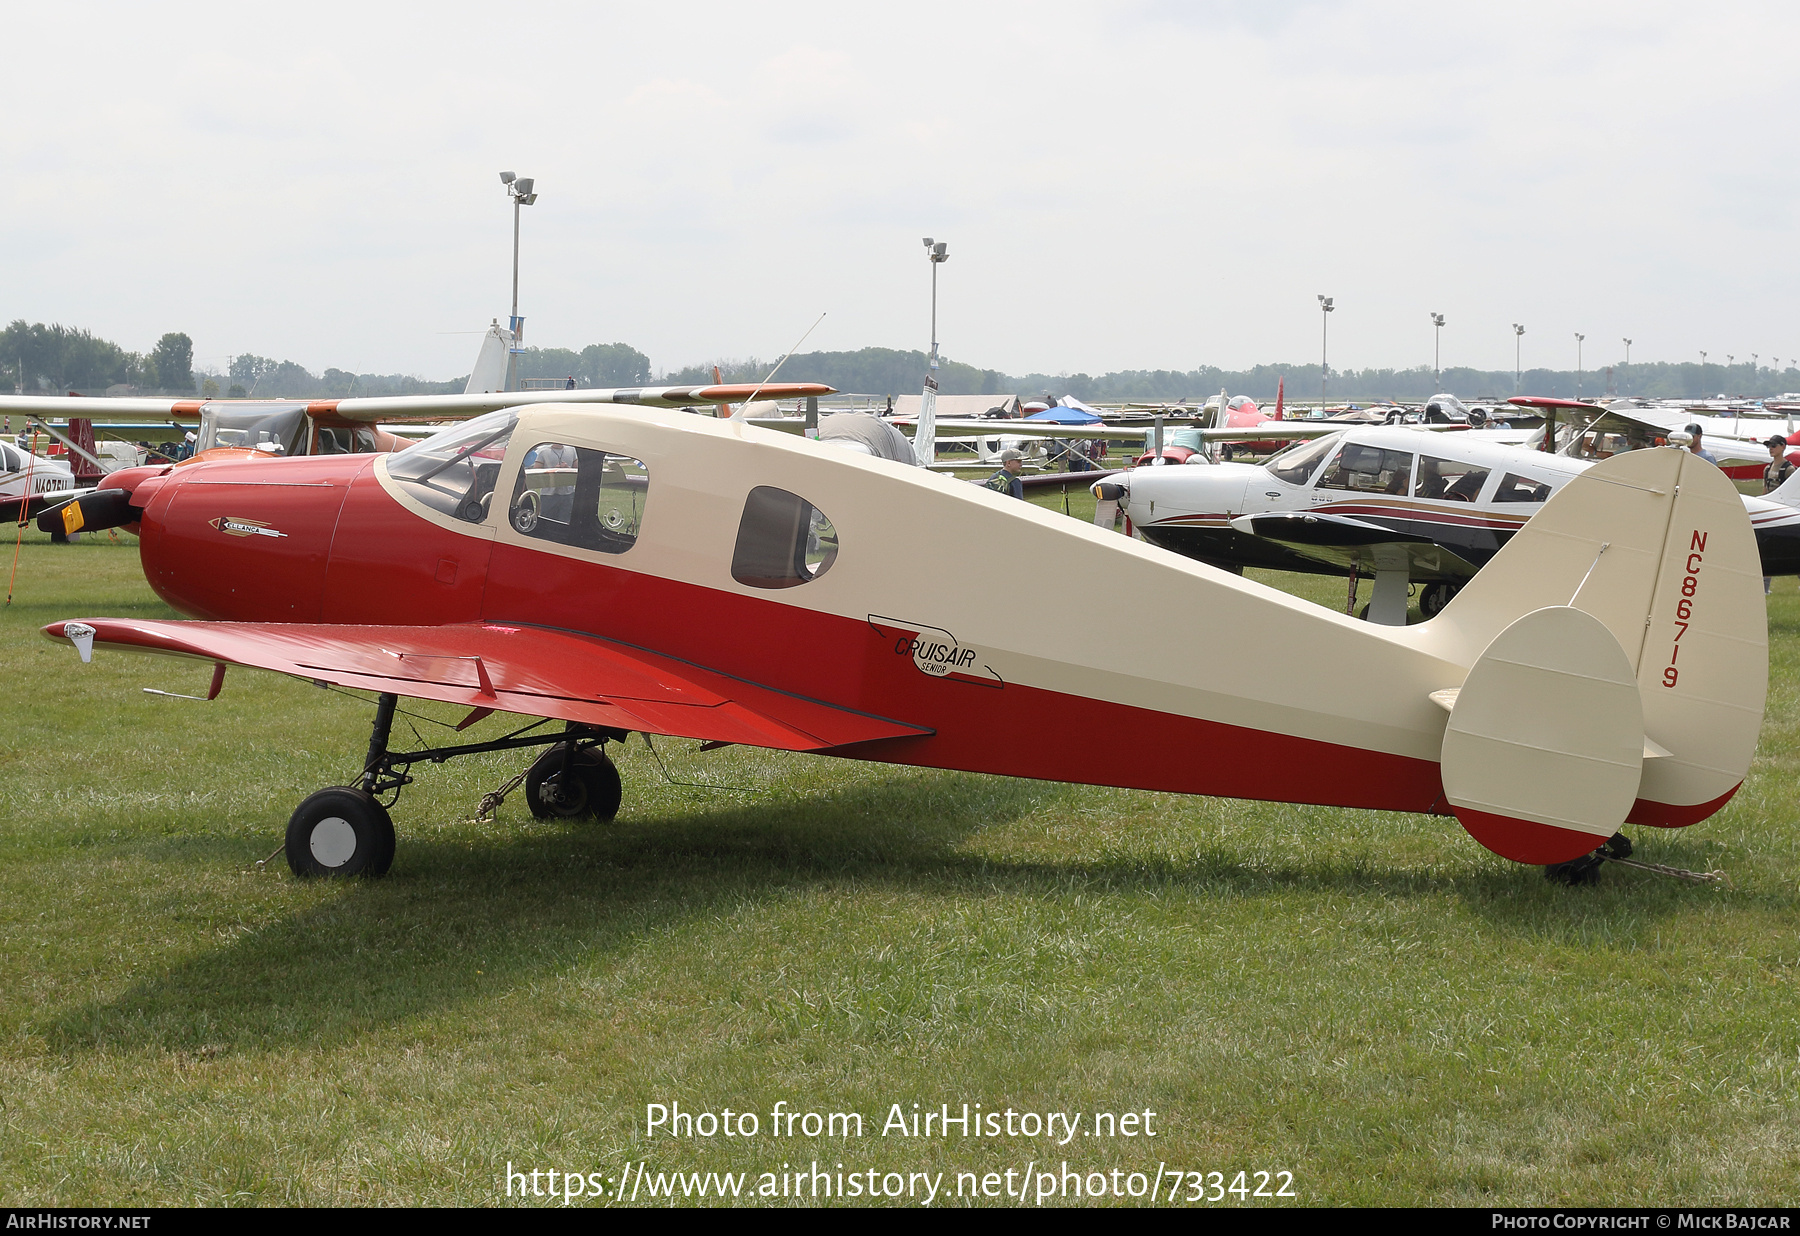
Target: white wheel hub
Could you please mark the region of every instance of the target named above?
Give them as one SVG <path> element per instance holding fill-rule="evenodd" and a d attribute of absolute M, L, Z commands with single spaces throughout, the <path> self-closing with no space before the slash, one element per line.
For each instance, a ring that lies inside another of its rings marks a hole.
<path fill-rule="evenodd" d="M 354 856 L 357 846 L 356 834 L 350 823 L 341 817 L 332 816 L 319 821 L 312 828 L 309 840 L 310 849 L 313 856 L 320 865 L 329 868 L 337 868 L 346 864 Z"/>

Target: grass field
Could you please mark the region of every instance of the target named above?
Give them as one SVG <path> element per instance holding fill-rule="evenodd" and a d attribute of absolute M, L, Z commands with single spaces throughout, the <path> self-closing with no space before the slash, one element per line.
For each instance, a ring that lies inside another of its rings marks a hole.
<path fill-rule="evenodd" d="M 1688 831 L 1634 830 L 1643 858 L 1730 874 L 1730 888 L 1704 887 L 1611 867 L 1598 888 L 1567 890 L 1485 852 L 1448 819 L 1234 802 L 940 773 L 670 741 L 661 750 L 673 783 L 635 735 L 620 757 L 627 802 L 612 826 L 532 823 L 519 795 L 489 824 L 467 822 L 480 796 L 520 766 L 501 756 L 427 767 L 396 809 L 400 854 L 384 882 L 295 883 L 280 860 L 257 872 L 299 799 L 357 769 L 372 710 L 344 694 L 237 670 L 213 705 L 146 696 L 139 688 L 203 689 L 205 666 L 103 653 L 90 667 L 35 632 L 55 617 L 166 614 L 142 581 L 129 537 L 56 548 L 30 536 L 0 631 L 8 694 L 0 768 L 0 1204 L 503 1204 L 507 1166 L 609 1176 L 693 1170 L 757 1174 L 818 1161 L 831 1171 L 946 1172 L 936 1204 L 956 1204 L 956 1174 L 1052 1169 L 1218 1172 L 1223 1206 L 1238 1172 L 1288 1171 L 1301 1204 L 1791 1203 L 1800 1169 L 1800 957 L 1795 769 L 1800 597 L 1788 578 L 1770 603 L 1773 679 L 1761 750 L 1748 783 L 1724 813 Z M 962 1105 L 1084 1114 L 1080 1137 L 883 1137 L 888 1111 Z M 677 1102 L 686 1111 L 760 1112 L 754 1138 L 646 1136 L 646 1104 Z M 774 1136 L 769 1115 L 779 1101 L 796 1111 L 861 1113 L 864 1135 Z M 1157 1137 L 1089 1137 L 1091 1114 L 1147 1110 Z M 1084 610 L 1099 639 L 1130 610 L 1105 602 Z M 1341 605 L 1340 580 L 1299 581 L 1307 596 Z M 1080 734 L 1045 733 L 1080 762 Z"/>

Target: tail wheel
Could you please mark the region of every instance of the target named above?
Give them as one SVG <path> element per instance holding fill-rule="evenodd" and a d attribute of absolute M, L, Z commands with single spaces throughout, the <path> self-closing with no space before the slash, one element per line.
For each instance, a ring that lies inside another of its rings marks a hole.
<path fill-rule="evenodd" d="M 289 820 L 284 853 L 295 877 L 385 875 L 395 854 L 395 833 L 389 812 L 366 791 L 350 787 L 330 787 L 305 798 Z"/>
<path fill-rule="evenodd" d="M 549 749 L 528 770 L 525 783 L 527 801 L 534 818 L 589 819 L 607 822 L 615 817 L 622 801 L 622 783 L 615 765 L 599 747 L 576 747 L 563 743 Z"/>

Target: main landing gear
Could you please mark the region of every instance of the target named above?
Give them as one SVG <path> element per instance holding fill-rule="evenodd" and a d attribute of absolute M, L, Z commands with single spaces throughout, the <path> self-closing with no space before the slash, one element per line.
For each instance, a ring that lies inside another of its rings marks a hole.
<path fill-rule="evenodd" d="M 402 788 L 414 780 L 407 770 L 417 762 L 442 763 L 457 756 L 547 746 L 523 776 L 527 800 L 534 818 L 611 821 L 619 809 L 623 791 L 618 771 L 603 749 L 606 740 L 624 741 L 625 731 L 570 724 L 563 733 L 531 734 L 538 724 L 491 741 L 410 752 L 392 752 L 388 745 L 397 704 L 396 694 L 380 694 L 364 769 L 358 785 L 324 788 L 305 799 L 289 819 L 284 852 L 296 877 L 385 875 L 397 848 L 390 809 Z M 385 805 L 378 796 L 392 794 Z"/>

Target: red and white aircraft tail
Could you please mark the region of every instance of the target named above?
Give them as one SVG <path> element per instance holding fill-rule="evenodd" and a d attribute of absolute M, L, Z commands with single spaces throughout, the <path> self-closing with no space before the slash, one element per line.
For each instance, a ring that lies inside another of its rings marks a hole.
<path fill-rule="evenodd" d="M 1412 629 L 1424 649 L 1471 667 L 1461 689 L 1432 695 L 1450 714 L 1440 761 L 1445 797 L 1459 819 L 1484 845 L 1518 861 L 1560 861 L 1574 833 L 1599 843 L 1623 823 L 1678 827 L 1711 816 L 1733 795 L 1749 769 L 1764 710 L 1767 679 L 1767 638 L 1758 549 L 1736 488 L 1718 469 L 1683 450 L 1644 450 L 1615 456 L 1566 484 L 1433 621 Z"/>

